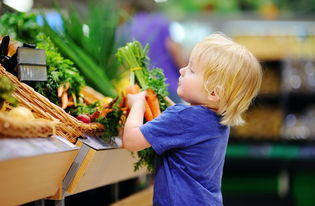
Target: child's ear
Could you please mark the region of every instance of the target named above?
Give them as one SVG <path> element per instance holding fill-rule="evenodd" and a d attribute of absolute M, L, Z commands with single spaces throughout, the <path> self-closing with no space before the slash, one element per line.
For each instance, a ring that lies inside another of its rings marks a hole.
<path fill-rule="evenodd" d="M 208 100 L 210 100 L 212 102 L 219 102 L 220 98 L 221 94 L 222 96 L 223 91 L 222 86 L 216 86 L 213 91 L 208 94 Z"/>

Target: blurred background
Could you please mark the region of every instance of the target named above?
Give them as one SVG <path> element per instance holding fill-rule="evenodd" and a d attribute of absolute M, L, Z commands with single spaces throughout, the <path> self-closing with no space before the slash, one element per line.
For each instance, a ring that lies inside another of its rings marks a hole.
<path fill-rule="evenodd" d="M 137 33 L 119 31 L 125 22 L 131 21 L 141 5 L 152 13 L 159 13 L 167 20 L 170 38 L 180 49 L 171 51 L 179 52 L 182 59 L 181 63 L 185 62 L 194 44 L 209 34 L 216 32 L 222 32 L 246 47 L 255 54 L 263 66 L 264 76 L 260 93 L 251 106 L 245 118 L 248 123 L 243 126 L 233 128 L 231 134 L 227 152 L 222 185 L 223 198 L 226 206 L 258 206 L 262 205 L 277 206 L 309 206 L 314 205 L 315 199 L 315 28 L 315 0 L 260 0 L 256 1 L 244 0 L 158 0 L 105 1 L 107 5 L 118 15 L 116 29 L 123 37 L 117 36 L 114 42 L 118 45 L 127 40 L 129 35 Z M 125 197 L 146 186 L 151 178 L 146 176 L 145 180 L 134 179 L 75 195 L 67 198 L 66 205 L 87 205 L 106 205 L 118 199 Z M 63 30 L 62 20 L 51 0 L 2 0 L 1 5 L 1 15 L 14 10 L 39 13 L 43 11 L 50 23 L 56 30 Z M 69 0 L 67 1 L 56 1 L 62 12 L 70 13 L 70 8 L 75 7 L 77 12 L 84 17 L 88 11 L 88 3 L 84 0 Z M 138 28 L 144 27 L 144 24 L 138 23 Z M 103 1 L 88 1 L 97 4 Z M 150 40 L 160 39 L 157 35 Z"/>

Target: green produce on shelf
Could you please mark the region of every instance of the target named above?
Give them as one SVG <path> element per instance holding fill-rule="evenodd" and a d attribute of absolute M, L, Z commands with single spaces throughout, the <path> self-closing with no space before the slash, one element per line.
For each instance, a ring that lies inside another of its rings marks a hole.
<path fill-rule="evenodd" d="M 3 76 L 0 75 L 0 111 L 2 107 L 3 106 L 5 101 L 6 101 L 14 106 L 18 105 L 17 104 L 17 100 L 12 96 L 12 92 L 13 93 L 15 88 L 12 82 L 7 77 Z"/>
<path fill-rule="evenodd" d="M 13 12 L 13 13 L 8 12 L 3 14 L 0 18 L 0 35 L 5 36 L 5 35 L 9 35 L 11 39 L 13 39 L 24 42 L 29 43 L 36 43 L 36 38 L 35 38 L 40 31 L 40 27 L 38 25 L 36 21 L 36 14 L 32 13 Z"/>
<path fill-rule="evenodd" d="M 48 23 L 44 16 L 44 31 L 52 40 L 62 53 L 74 62 L 82 74 L 89 85 L 98 91 L 107 96 L 115 97 L 117 94 L 114 83 L 120 80 L 122 72 L 118 66 L 114 55 L 115 45 L 115 35 L 118 19 L 115 11 L 109 3 L 99 2 L 90 1 L 87 12 L 84 19 L 74 7 L 69 11 L 67 16 L 60 11 L 57 12 L 62 16 L 63 24 L 63 32 L 61 33 L 56 32 Z"/>
<path fill-rule="evenodd" d="M 68 84 L 67 95 L 73 99 L 77 99 L 79 95 L 81 89 L 85 86 L 85 82 L 82 76 L 80 76 L 79 71 L 74 67 L 74 63 L 70 60 L 63 57 L 58 51 L 58 50 L 48 36 L 41 32 L 41 28 L 36 21 L 36 16 L 33 12 L 28 14 L 16 12 L 7 13 L 0 17 L 0 28 L 2 28 L 0 35 L 8 35 L 15 38 L 20 41 L 27 43 L 34 43 L 37 47 L 46 51 L 46 63 L 48 68 L 47 75 L 47 82 L 36 82 L 34 85 L 35 90 L 43 95 L 49 99 L 53 104 L 61 105 L 61 100 L 58 96 L 57 91 L 59 87 L 63 85 Z"/>
<path fill-rule="evenodd" d="M 47 98 L 53 103 L 60 106 L 78 119 L 85 123 L 94 122 L 102 123 L 105 127 L 104 139 L 107 139 L 112 136 L 117 136 L 119 130 L 120 120 L 122 112 L 114 103 L 110 104 L 102 104 L 105 102 L 97 101 L 87 103 L 85 98 L 82 94 L 83 87 L 85 87 L 85 80 L 71 60 L 63 57 L 49 36 L 42 32 L 36 22 L 36 14 L 23 14 L 15 12 L 13 13 L 7 13 L 0 17 L 0 27 L 4 29 L 0 30 L 0 35 L 7 35 L 14 36 L 17 40 L 28 43 L 34 43 L 37 47 L 46 50 L 47 78 L 47 82 L 35 82 L 33 86 L 35 90 Z M 14 86 L 8 83 L 5 77 L 1 78 L 0 93 L 3 89 L 3 93 L 2 98 L 13 104 L 17 101 L 8 94 L 14 89 Z M 17 27 L 20 23 L 18 22 L 26 22 L 33 27 L 23 26 Z M 31 27 L 35 32 L 27 32 Z M 85 119 L 82 119 L 83 116 L 89 117 Z M 99 76 L 94 74 L 90 73 L 94 76 Z M 11 22 L 7 24 L 8 20 Z M 90 121 L 83 121 L 88 119 Z"/>
<path fill-rule="evenodd" d="M 60 54 L 57 49 L 53 44 L 51 40 L 44 34 L 40 33 L 37 37 L 37 47 L 46 50 L 46 56 L 47 56 L 46 60 L 48 67 L 48 82 L 36 82 L 35 87 L 36 91 L 47 97 L 54 103 L 62 106 L 65 110 L 68 105 L 64 106 L 62 104 L 62 100 L 57 93 L 58 89 L 64 85 L 68 84 L 68 88 L 66 93 L 67 97 L 71 97 L 73 102 L 76 104 L 79 98 L 81 89 L 85 86 L 85 81 L 78 71 L 74 66 L 74 64 L 71 60 L 63 58 Z M 67 101 L 68 103 L 72 101 Z"/>

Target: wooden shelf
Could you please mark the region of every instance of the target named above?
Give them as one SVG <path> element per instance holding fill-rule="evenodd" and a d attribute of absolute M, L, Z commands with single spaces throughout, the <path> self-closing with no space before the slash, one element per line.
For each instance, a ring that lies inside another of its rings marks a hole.
<path fill-rule="evenodd" d="M 123 149 L 106 147 L 102 148 L 94 148 L 87 142 L 79 139 L 76 145 L 81 148 L 80 149 L 79 153 L 73 163 L 65 179 L 63 188 L 65 192 L 63 195 L 66 196 L 74 194 L 110 184 L 132 178 L 141 175 L 146 174 L 146 170 L 144 169 L 134 172 L 133 165 L 137 160 L 137 158 L 132 156 L 130 152 Z M 101 141 L 96 138 L 92 141 Z M 62 195 L 59 199 L 63 198 Z"/>
<path fill-rule="evenodd" d="M 78 147 L 57 137 L 50 137 L 52 138 L 20 139 L 0 139 L 0 201 L 2 206 L 11 205 L 18 205 L 45 198 L 55 195 L 62 185 L 62 182 L 74 159 L 78 151 Z"/>

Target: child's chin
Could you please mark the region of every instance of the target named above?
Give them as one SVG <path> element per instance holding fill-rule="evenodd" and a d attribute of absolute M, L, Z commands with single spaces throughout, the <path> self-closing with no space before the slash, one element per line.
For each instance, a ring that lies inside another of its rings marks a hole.
<path fill-rule="evenodd" d="M 179 89 L 177 89 L 177 95 L 181 98 L 183 98 Z"/>

